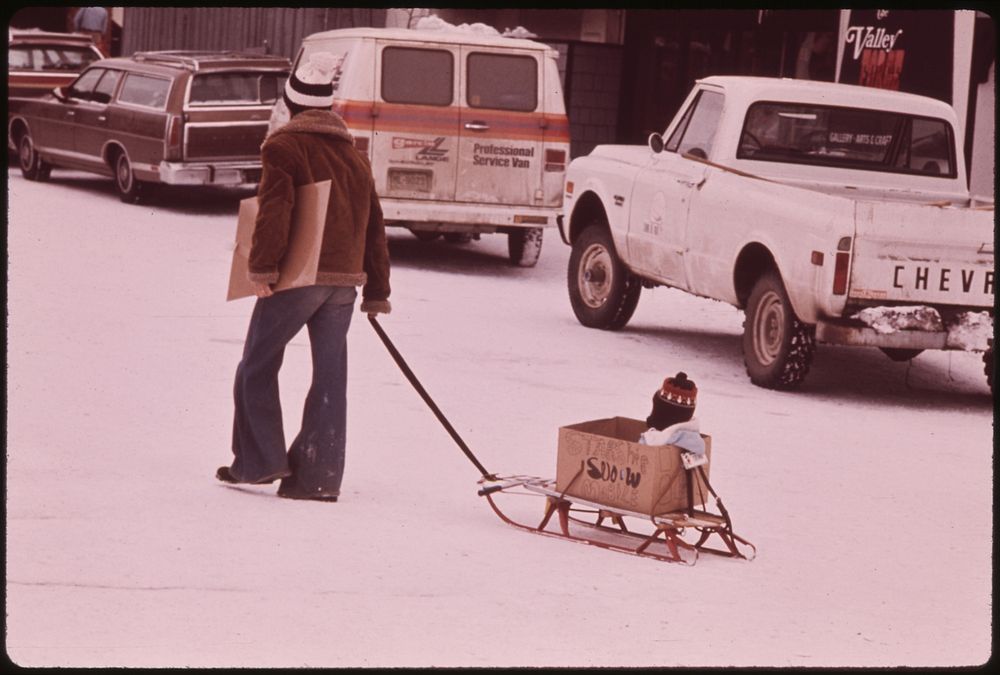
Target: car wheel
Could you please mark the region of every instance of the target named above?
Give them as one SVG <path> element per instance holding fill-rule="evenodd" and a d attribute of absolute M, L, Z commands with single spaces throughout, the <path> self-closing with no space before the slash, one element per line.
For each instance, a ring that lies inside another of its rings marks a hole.
<path fill-rule="evenodd" d="M 568 267 L 567 281 L 571 306 L 579 322 L 587 327 L 614 330 L 624 327 L 632 316 L 637 306 L 642 286 L 640 278 L 630 272 L 618 257 L 609 231 L 602 222 L 587 227 L 573 244 Z"/>
<path fill-rule="evenodd" d="M 912 359 L 924 351 L 920 349 L 893 348 L 879 348 L 887 357 L 896 362 L 904 362 Z"/>
<path fill-rule="evenodd" d="M 121 201 L 128 203 L 138 203 L 144 195 L 146 190 L 146 184 L 136 178 L 133 171 L 129 160 L 127 156 L 124 152 L 120 152 L 114 160 L 115 185 Z"/>
<path fill-rule="evenodd" d="M 800 321 L 795 315 L 779 276 L 775 273 L 767 273 L 758 280 L 749 297 L 746 309 L 742 344 L 745 366 L 751 382 L 762 387 L 776 389 L 791 389 L 800 384 L 808 372 L 815 348 L 815 328 Z"/>
<path fill-rule="evenodd" d="M 508 232 L 508 251 L 511 264 L 522 267 L 534 267 L 539 259 L 543 238 L 543 228 L 518 228 Z"/>
<path fill-rule="evenodd" d="M 50 176 L 51 170 L 51 166 L 42 159 L 37 152 L 34 147 L 32 139 L 29 133 L 24 133 L 18 144 L 18 158 L 19 164 L 22 174 L 26 179 L 36 181 L 46 181 Z"/>

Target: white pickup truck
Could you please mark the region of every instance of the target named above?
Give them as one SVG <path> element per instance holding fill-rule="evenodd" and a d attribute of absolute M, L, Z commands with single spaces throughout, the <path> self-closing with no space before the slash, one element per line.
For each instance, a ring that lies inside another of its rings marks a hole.
<path fill-rule="evenodd" d="M 652 133 L 647 146 L 599 146 L 589 155 L 574 159 L 567 170 L 563 211 L 558 220 L 562 239 L 572 247 L 568 273 L 569 298 L 578 320 L 587 327 L 620 329 L 632 318 L 642 287 L 664 285 L 731 304 L 745 311 L 743 351 L 748 376 L 758 386 L 781 389 L 796 387 L 806 377 L 817 342 L 878 347 L 895 360 L 908 360 L 927 348 L 982 351 L 989 387 L 993 387 L 994 241 L 993 195 L 982 201 L 969 195 L 962 149 L 963 136 L 952 107 L 938 100 L 903 93 L 849 85 L 774 78 L 716 76 L 699 80 L 664 134 Z"/>

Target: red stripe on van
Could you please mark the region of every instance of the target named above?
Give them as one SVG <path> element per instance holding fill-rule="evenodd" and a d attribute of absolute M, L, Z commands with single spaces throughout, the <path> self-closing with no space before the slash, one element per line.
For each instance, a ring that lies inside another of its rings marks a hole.
<path fill-rule="evenodd" d="M 469 108 L 402 105 L 361 101 L 336 101 L 332 109 L 342 116 L 349 126 L 368 128 L 376 117 L 378 130 L 393 132 L 419 132 L 431 134 L 454 134 L 458 127 L 460 113 L 467 122 L 478 121 L 490 126 L 488 131 L 474 132 L 477 137 L 556 142 L 568 143 L 570 139 L 568 118 L 564 115 L 548 115 L 541 113 L 517 113 Z"/>

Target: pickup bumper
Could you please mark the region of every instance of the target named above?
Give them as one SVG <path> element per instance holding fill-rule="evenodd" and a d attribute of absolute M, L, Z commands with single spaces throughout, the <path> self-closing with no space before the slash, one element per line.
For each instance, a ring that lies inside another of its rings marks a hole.
<path fill-rule="evenodd" d="M 971 312 L 954 324 L 928 329 L 901 329 L 888 332 L 852 322 L 819 320 L 816 325 L 816 338 L 818 342 L 840 345 L 903 349 L 981 351 L 987 350 L 993 334 L 993 318 L 985 312 Z"/>
<path fill-rule="evenodd" d="M 557 207 L 471 203 L 380 197 L 381 206 L 386 224 L 407 226 L 419 224 L 427 225 L 423 229 L 442 231 L 474 231 L 489 232 L 501 228 L 551 228 L 556 226 L 556 217 L 559 212 Z"/>
<path fill-rule="evenodd" d="M 160 181 L 172 185 L 249 185 L 259 183 L 261 175 L 261 166 L 260 161 L 235 162 L 191 163 L 168 162 L 160 162 L 158 169 Z"/>

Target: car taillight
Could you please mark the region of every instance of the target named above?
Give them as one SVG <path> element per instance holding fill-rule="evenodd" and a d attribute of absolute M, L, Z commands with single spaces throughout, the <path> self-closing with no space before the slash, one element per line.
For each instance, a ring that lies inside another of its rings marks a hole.
<path fill-rule="evenodd" d="M 177 160 L 182 159 L 182 121 L 181 117 L 177 115 L 172 115 L 168 121 L 168 127 L 166 137 L 166 159 L 171 160 Z"/>
<path fill-rule="evenodd" d="M 849 275 L 851 241 L 851 237 L 844 237 L 839 240 L 836 254 L 833 284 L 833 295 L 846 295 Z"/>
<path fill-rule="evenodd" d="M 566 160 L 566 150 L 548 149 L 545 152 L 545 165 L 544 170 L 547 172 L 560 172 L 565 170 Z"/>

